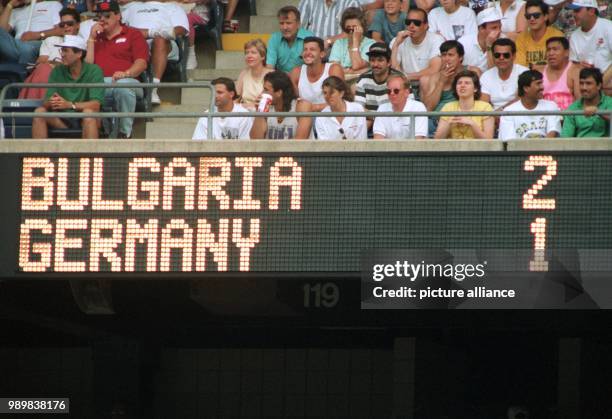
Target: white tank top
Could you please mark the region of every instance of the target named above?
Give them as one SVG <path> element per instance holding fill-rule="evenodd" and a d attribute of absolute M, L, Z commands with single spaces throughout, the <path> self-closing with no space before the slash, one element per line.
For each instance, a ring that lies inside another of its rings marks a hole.
<path fill-rule="evenodd" d="M 267 132 L 266 139 L 291 139 L 295 138 L 298 125 L 298 121 L 296 117 L 290 116 L 292 117 L 285 117 L 280 123 L 277 117 L 267 117 Z M 295 112 L 297 100 L 293 100 L 291 104 L 290 112 Z M 270 112 L 275 112 L 274 106 L 270 106 Z"/>
<path fill-rule="evenodd" d="M 302 64 L 298 83 L 299 97 L 314 104 L 323 104 L 325 101 L 322 91 L 322 87 L 323 81 L 329 77 L 329 70 L 332 64 L 333 63 L 325 63 L 324 70 L 320 78 L 314 82 L 309 82 L 307 75 L 307 66 Z"/>

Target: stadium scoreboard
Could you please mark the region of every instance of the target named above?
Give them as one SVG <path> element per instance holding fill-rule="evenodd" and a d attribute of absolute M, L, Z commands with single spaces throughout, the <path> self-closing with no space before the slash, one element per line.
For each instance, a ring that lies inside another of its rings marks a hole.
<path fill-rule="evenodd" d="M 273 276 L 359 273 L 360 253 L 365 249 L 441 249 L 450 248 L 531 249 L 533 253 L 526 270 L 547 270 L 546 249 L 612 249 L 612 152 L 550 152 L 414 153 L 335 153 L 282 152 L 268 153 L 134 153 L 114 154 L 90 153 L 12 153 L 0 155 L 2 210 L 0 276 L 4 278 L 52 278 L 56 277 L 153 278 L 264 274 Z"/>

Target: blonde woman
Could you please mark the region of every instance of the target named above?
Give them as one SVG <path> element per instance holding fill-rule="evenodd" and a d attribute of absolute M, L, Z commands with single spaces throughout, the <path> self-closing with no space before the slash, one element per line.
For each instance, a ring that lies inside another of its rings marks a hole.
<path fill-rule="evenodd" d="M 253 110 L 257 107 L 257 101 L 263 90 L 264 76 L 273 70 L 266 67 L 265 59 L 267 50 L 265 45 L 261 39 L 255 39 L 245 43 L 244 50 L 246 67 L 239 75 L 236 86 L 238 95 L 241 97 L 240 101 L 246 109 Z"/>

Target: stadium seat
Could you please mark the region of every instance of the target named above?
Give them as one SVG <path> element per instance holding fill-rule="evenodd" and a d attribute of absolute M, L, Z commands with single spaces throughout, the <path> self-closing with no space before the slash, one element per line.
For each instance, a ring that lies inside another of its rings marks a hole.
<path fill-rule="evenodd" d="M 165 75 L 166 74 L 178 73 L 179 82 L 187 82 L 187 60 L 189 44 L 187 36 L 182 36 L 177 38 L 175 42 L 177 43 L 179 53 L 179 57 L 178 61 L 168 61 Z"/>
<path fill-rule="evenodd" d="M 38 99 L 5 99 L 2 104 L 2 112 L 12 112 L 16 114 L 12 116 L 7 116 L 3 118 L 6 139 L 28 139 L 32 138 L 32 118 L 19 116 L 18 113 L 25 112 L 34 112 L 37 107 L 41 106 L 43 101 Z"/>
<path fill-rule="evenodd" d="M 210 12 L 210 21 L 205 25 L 195 25 L 196 35 L 197 36 L 202 33 L 213 39 L 213 41 L 217 50 L 222 50 L 222 30 L 224 14 L 223 6 L 216 0 L 212 0 L 209 2 Z"/>
<path fill-rule="evenodd" d="M 14 83 L 23 82 L 27 75 L 26 66 L 21 64 L 15 63 L 2 63 L 0 66 L 0 90 L 4 88 L 7 84 Z M 5 99 L 18 98 L 19 89 L 15 88 L 11 88 L 7 93 L 6 91 Z"/>

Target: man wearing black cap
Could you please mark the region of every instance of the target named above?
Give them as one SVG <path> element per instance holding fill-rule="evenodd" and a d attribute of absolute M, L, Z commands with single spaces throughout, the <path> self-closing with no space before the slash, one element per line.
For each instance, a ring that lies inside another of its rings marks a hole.
<path fill-rule="evenodd" d="M 366 110 L 375 112 L 381 105 L 389 102 L 388 94 L 387 81 L 390 75 L 401 75 L 401 72 L 391 68 L 391 51 L 383 41 L 372 44 L 367 54 L 369 58 L 370 70 L 360 76 L 356 84 L 355 97 L 355 102 L 362 104 Z M 373 118 L 368 118 L 368 129 L 372 127 Z"/>
<path fill-rule="evenodd" d="M 138 30 L 121 24 L 121 13 L 118 3 L 113 0 L 103 0 L 95 4 L 98 21 L 92 28 L 87 43 L 88 44 L 86 61 L 100 66 L 104 74 L 104 81 L 109 84 L 122 83 L 136 83 L 139 76 L 146 69 L 149 56 L 148 47 L 142 33 Z M 114 110 L 120 112 L 135 112 L 137 98 L 143 95 L 142 89 L 122 88 L 108 88 L 105 92 L 105 99 L 107 103 L 111 103 Z M 120 118 L 118 137 L 123 138 L 130 138 L 132 134 L 133 118 Z"/>

